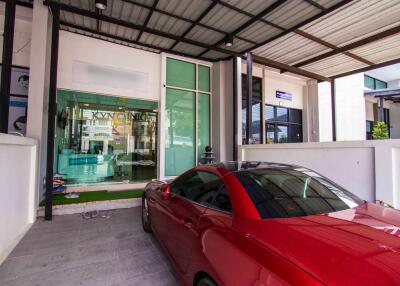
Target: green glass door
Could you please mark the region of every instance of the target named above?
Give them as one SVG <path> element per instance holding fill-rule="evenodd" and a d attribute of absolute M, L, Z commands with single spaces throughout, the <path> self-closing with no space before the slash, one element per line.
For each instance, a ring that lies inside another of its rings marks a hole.
<path fill-rule="evenodd" d="M 211 144 L 210 127 L 210 103 L 211 99 L 210 68 L 205 66 L 171 58 L 167 58 L 166 75 L 166 119 L 165 117 L 166 131 L 165 160 L 165 176 L 176 176 L 193 167 L 200 162 L 205 150 L 206 146 Z"/>

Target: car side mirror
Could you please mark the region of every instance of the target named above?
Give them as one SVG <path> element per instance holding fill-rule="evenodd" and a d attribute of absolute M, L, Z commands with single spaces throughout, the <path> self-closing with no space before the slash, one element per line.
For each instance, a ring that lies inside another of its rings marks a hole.
<path fill-rule="evenodd" d="M 166 184 L 167 185 L 164 185 L 161 187 L 162 197 L 164 200 L 168 200 L 170 197 L 171 192 L 170 185 Z"/>

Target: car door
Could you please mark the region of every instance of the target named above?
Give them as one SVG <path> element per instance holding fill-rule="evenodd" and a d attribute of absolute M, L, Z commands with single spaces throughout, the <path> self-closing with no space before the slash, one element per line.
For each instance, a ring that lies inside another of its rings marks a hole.
<path fill-rule="evenodd" d="M 163 242 L 177 266 L 182 273 L 186 273 L 188 268 L 191 257 L 196 256 L 200 249 L 200 236 L 198 230 L 198 223 L 201 217 L 207 208 L 207 204 L 211 203 L 219 187 L 220 182 L 219 177 L 209 172 L 199 171 L 193 171 L 171 184 L 171 194 L 169 199 L 163 201 L 160 205 L 160 213 L 162 213 L 164 226 L 162 229 Z"/>

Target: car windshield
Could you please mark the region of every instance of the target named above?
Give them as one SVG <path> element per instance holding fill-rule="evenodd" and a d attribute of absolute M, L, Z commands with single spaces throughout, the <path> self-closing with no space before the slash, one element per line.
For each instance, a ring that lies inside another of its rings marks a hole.
<path fill-rule="evenodd" d="M 256 169 L 236 172 L 235 174 L 245 188 L 260 214 L 262 218 L 282 218 L 297 217 L 328 213 L 355 207 L 363 203 L 363 201 L 354 195 L 338 186 L 332 182 L 316 173 L 304 168 L 292 168 L 294 169 L 285 168 L 279 169 L 269 168 L 263 169 Z"/>

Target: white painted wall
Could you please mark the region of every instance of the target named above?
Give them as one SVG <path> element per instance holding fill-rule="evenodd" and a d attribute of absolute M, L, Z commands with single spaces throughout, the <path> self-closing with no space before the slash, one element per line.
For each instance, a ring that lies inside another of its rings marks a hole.
<path fill-rule="evenodd" d="M 319 142 L 319 120 L 318 97 L 318 86 L 316 80 L 308 80 L 307 85 L 303 87 L 303 114 L 302 112 L 303 118 L 303 142 Z"/>
<path fill-rule="evenodd" d="M 64 31 L 60 31 L 58 82 L 58 88 L 111 95 L 122 97 L 134 98 L 150 100 L 159 100 L 160 96 L 161 78 L 161 55 L 108 42 Z M 113 81 L 101 80 L 103 78 L 107 79 L 115 73 L 119 74 Z M 140 77 L 138 84 L 130 86 L 128 81 L 135 81 Z M 79 73 L 85 75 L 78 79 L 73 76 Z M 122 78 L 126 80 L 121 82 Z"/>
<path fill-rule="evenodd" d="M 0 265 L 14 248 L 36 218 L 35 211 L 35 201 L 37 200 L 36 181 L 37 141 L 33 139 L 4 134 L 0 134 L 0 197 Z"/>
<path fill-rule="evenodd" d="M 399 181 L 400 173 L 400 140 L 373 140 L 369 141 L 335 142 L 314 143 L 286 144 L 262 145 L 248 145 L 240 146 L 239 155 L 239 159 L 253 161 L 264 161 L 299 165 L 309 168 L 327 177 L 363 199 L 370 201 L 380 200 L 392 204 L 397 208 L 400 208 L 400 185 Z"/>
<path fill-rule="evenodd" d="M 32 30 L 32 9 L 24 7 L 17 5 L 16 10 L 16 15 L 14 36 L 13 51 L 13 57 L 12 61 L 13 65 L 16 65 L 25 67 L 29 67 L 30 59 L 30 50 Z M 0 42 L 0 55 L 2 56 L 3 48 L 3 40 L 4 22 L 5 4 L 4 2 L 0 2 Z M 0 57 L 0 63 L 2 60 L 1 56 Z"/>
<path fill-rule="evenodd" d="M 320 142 L 328 142 L 332 141 L 332 115 L 331 92 L 331 84 L 328 82 L 322 82 L 318 84 L 318 107 L 319 139 Z"/>
<path fill-rule="evenodd" d="M 266 70 L 265 75 L 265 99 L 267 104 L 269 104 L 291 108 L 299 109 L 303 109 L 303 100 L 304 88 L 307 84 L 306 80 L 301 79 L 297 78 L 287 75 L 280 74 L 274 71 Z M 277 90 L 291 93 L 293 95 L 292 100 L 293 101 L 285 100 L 276 97 L 276 92 Z"/>
<path fill-rule="evenodd" d="M 371 121 L 375 121 L 374 114 L 374 102 L 369 100 L 366 97 L 365 103 L 366 119 L 366 120 Z"/>
<path fill-rule="evenodd" d="M 46 174 L 47 144 L 48 107 L 49 89 L 50 58 L 51 36 L 51 23 L 52 19 L 47 6 L 45 6 L 41 0 L 35 0 L 33 9 L 32 32 L 35 36 L 32 40 L 31 47 L 31 52 L 33 56 L 30 59 L 30 77 L 28 105 L 27 132 L 27 137 L 33 138 L 37 140 L 39 145 L 39 159 L 37 163 L 37 190 L 41 196 L 45 191 L 44 181 Z"/>
<path fill-rule="evenodd" d="M 336 113 L 336 123 L 337 141 L 365 140 L 366 128 L 366 123 L 365 125 L 366 118 L 364 92 L 364 77 L 362 73 L 336 79 L 335 83 Z"/>
<path fill-rule="evenodd" d="M 400 139 L 400 104 L 398 103 L 396 104 L 392 104 L 392 105 L 389 112 L 390 112 L 391 130 L 391 138 L 396 139 Z"/>

